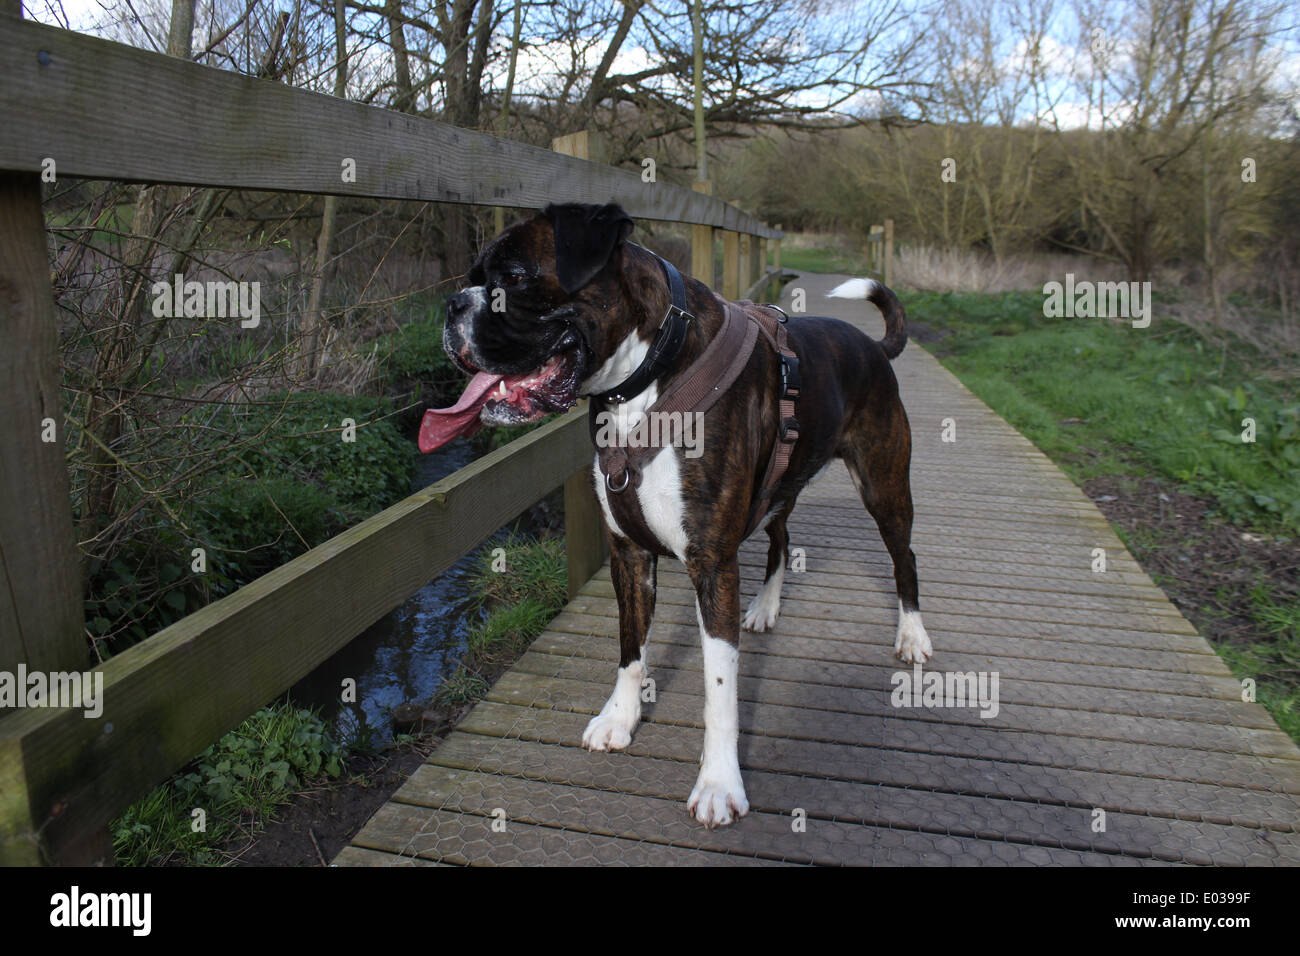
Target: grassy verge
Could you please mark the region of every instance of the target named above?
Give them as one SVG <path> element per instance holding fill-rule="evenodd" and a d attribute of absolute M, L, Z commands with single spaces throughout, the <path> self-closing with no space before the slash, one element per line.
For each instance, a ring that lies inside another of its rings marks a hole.
<path fill-rule="evenodd" d="M 866 261 L 861 251 L 855 251 L 847 244 L 835 244 L 828 238 L 826 242 L 806 245 L 797 240 L 782 243 L 782 269 L 823 273 L 840 273 L 862 276 L 867 275 Z"/>
<path fill-rule="evenodd" d="M 343 755 L 317 714 L 285 704 L 278 704 L 259 710 L 209 748 L 188 767 L 131 807 L 111 825 L 118 865 L 217 865 L 228 861 L 219 847 L 241 833 L 247 834 L 260 828 L 278 807 L 307 786 L 340 775 Z"/>
<path fill-rule="evenodd" d="M 435 707 L 459 707 L 480 699 L 487 691 L 495 677 L 521 655 L 565 604 L 567 597 L 567 572 L 563 538 L 535 539 L 513 535 L 500 549 L 484 552 L 472 580 L 472 587 L 480 597 L 481 606 L 490 608 L 490 616 L 468 634 L 466 653 L 455 671 L 441 685 L 433 701 Z"/>
<path fill-rule="evenodd" d="M 1122 496 L 1145 482 L 1146 501 L 1178 501 L 1205 513 L 1192 524 L 1158 520 L 1111 521 L 1137 557 L 1217 648 L 1237 677 L 1256 679 L 1258 699 L 1288 733 L 1300 741 L 1300 601 L 1292 560 L 1300 530 L 1300 485 L 1294 477 L 1300 461 L 1300 406 L 1294 380 L 1270 374 L 1276 360 L 1237 340 L 1212 348 L 1193 330 L 1157 319 L 1146 331 L 1100 320 L 1048 319 L 1042 315 L 1042 296 L 1036 293 L 946 294 L 912 292 L 904 296 L 916 332 L 930 350 L 976 394 L 1042 449 L 1085 490 L 1106 486 Z M 1242 442 L 1246 418 L 1255 421 L 1255 442 Z"/>

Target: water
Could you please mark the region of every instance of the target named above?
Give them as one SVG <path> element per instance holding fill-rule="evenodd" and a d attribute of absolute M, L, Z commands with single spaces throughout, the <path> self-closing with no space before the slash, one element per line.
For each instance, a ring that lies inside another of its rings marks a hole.
<path fill-rule="evenodd" d="M 388 739 L 391 730 L 390 711 L 402 703 L 427 701 L 451 672 L 464 651 L 468 630 L 485 616 L 484 612 L 471 610 L 468 577 L 481 548 L 495 546 L 499 531 L 361 634 L 292 688 L 289 696 L 298 704 L 318 708 L 325 719 L 334 722 L 340 738 L 350 742 L 373 734 L 376 742 Z M 412 491 L 419 490 L 461 468 L 478 456 L 480 449 L 468 441 L 458 440 L 434 453 L 419 456 Z M 341 702 L 342 680 L 353 677 L 357 683 L 356 703 Z"/>

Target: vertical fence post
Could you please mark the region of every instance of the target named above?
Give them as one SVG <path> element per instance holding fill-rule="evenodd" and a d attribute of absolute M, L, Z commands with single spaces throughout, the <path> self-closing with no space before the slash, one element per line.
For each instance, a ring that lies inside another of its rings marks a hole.
<path fill-rule="evenodd" d="M 594 131 L 582 130 L 554 138 L 551 145 L 553 151 L 598 163 L 606 163 L 608 158 L 607 144 L 602 134 Z"/>
<path fill-rule="evenodd" d="M 723 233 L 723 263 L 722 294 L 724 298 L 734 300 L 740 297 L 739 281 L 740 258 L 739 245 L 739 234 L 725 229 Z"/>
<path fill-rule="evenodd" d="M 894 231 L 894 221 L 890 218 L 886 218 L 884 226 L 883 257 L 883 280 L 885 285 L 892 287 L 893 275 Z"/>
<path fill-rule="evenodd" d="M 41 203 L 41 181 L 37 174 L 0 171 L 0 342 L 0 401 L 6 412 L 0 416 L 0 571 L 6 583 L 0 590 L 0 669 L 13 673 L 20 662 L 31 672 L 85 670 L 89 655 L 83 636 L 80 557 L 76 544 L 65 455 L 65 423 L 61 413 L 57 318 L 53 301 Z M 28 799 L 20 742 L 6 738 L 3 724 L 16 718 L 12 713 L 0 723 L 0 864 L 32 864 L 45 862 L 35 835 L 43 821 Z M 75 848 L 59 857 L 59 862 L 86 863 L 103 859 L 107 829 L 93 847 Z M 19 0 L 0 0 L 0 13 L 22 15 Z M 112 862 L 110 838 L 105 862 Z"/>
<path fill-rule="evenodd" d="M 728 295 L 725 297 L 734 299 L 746 294 L 753 281 L 751 271 L 751 238 L 749 234 L 743 232 L 738 234 L 737 261 L 737 290 L 735 295 Z M 740 205 L 739 200 L 731 200 L 730 205 L 739 209 Z"/>
<path fill-rule="evenodd" d="M 782 237 L 777 237 L 774 241 L 774 259 L 773 266 L 776 272 L 780 273 L 782 269 Z M 783 231 L 783 227 L 780 223 L 774 227 L 779 231 Z"/>
<path fill-rule="evenodd" d="M 703 282 L 712 289 L 716 286 L 714 262 L 714 243 L 713 226 L 696 224 L 692 226 L 692 236 L 691 275 L 698 280 Z M 707 195 L 712 195 L 712 182 L 708 180 L 696 180 L 692 187 L 695 191 Z"/>
<path fill-rule="evenodd" d="M 752 237 L 746 233 L 741 233 L 739 237 L 738 288 L 738 296 L 747 294 L 754 281 L 752 273 Z"/>
<path fill-rule="evenodd" d="M 586 466 L 567 478 L 564 487 L 564 502 L 568 596 L 571 600 L 583 585 L 595 574 L 607 556 L 607 547 L 600 510 L 592 483 L 593 478 L 590 466 Z M 609 154 L 603 136 L 593 131 L 583 130 L 552 139 L 552 149 L 556 152 L 595 162 L 605 163 Z"/>
<path fill-rule="evenodd" d="M 564 486 L 565 541 L 568 595 L 570 601 L 599 569 L 608 553 L 602 518 L 593 487 L 593 471 L 589 465 L 571 474 Z"/>

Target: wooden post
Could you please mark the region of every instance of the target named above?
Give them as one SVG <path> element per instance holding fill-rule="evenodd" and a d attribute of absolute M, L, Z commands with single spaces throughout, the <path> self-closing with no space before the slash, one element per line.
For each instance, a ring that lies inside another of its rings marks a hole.
<path fill-rule="evenodd" d="M 41 182 L 37 174 L 0 171 L 0 342 L 0 404 L 6 410 L 0 419 L 0 575 L 6 583 L 0 589 L 0 670 L 13 673 L 21 663 L 30 671 L 85 671 L 89 656 L 83 635 L 80 557 L 76 544 L 65 458 L 65 425 L 60 406 L 57 318 L 53 301 L 41 203 Z M 29 802 L 21 744 L 0 733 L 0 864 L 45 863 L 36 835 L 43 822 Z M 98 839 L 92 855 L 66 854 L 60 862 L 92 862 L 102 854 L 104 841 Z M 0 13 L 22 15 L 18 0 L 0 0 Z M 12 726 L 24 713 L 16 710 L 0 718 L 0 728 Z"/>
<path fill-rule="evenodd" d="M 762 278 L 763 272 L 763 263 L 760 254 L 760 241 L 757 236 L 751 236 L 750 241 L 750 285 L 746 288 L 750 288 Z"/>
<path fill-rule="evenodd" d="M 751 271 L 752 264 L 751 253 L 751 235 L 741 232 L 738 236 L 737 290 L 735 295 L 726 294 L 727 298 L 734 299 L 747 293 L 754 280 Z M 738 200 L 731 200 L 730 205 L 737 208 L 741 208 Z"/>
<path fill-rule="evenodd" d="M 608 554 L 602 516 L 592 483 L 591 467 L 584 467 L 571 475 L 564 484 L 564 497 L 568 596 L 570 601 L 601 566 Z M 606 162 L 608 155 L 606 143 L 599 134 L 585 130 L 552 139 L 552 149 L 557 152 L 600 163 Z"/>
<path fill-rule="evenodd" d="M 707 225 L 692 225 L 692 242 L 691 275 L 711 288 L 715 287 L 714 260 L 713 252 L 714 244 L 713 228 Z M 707 195 L 712 195 L 712 182 L 708 180 L 698 180 L 693 183 L 693 190 Z"/>
<path fill-rule="evenodd" d="M 571 475 L 564 484 L 564 497 L 568 595 L 570 601 L 603 564 L 608 552 L 602 517 L 592 484 L 593 474 L 591 466 L 586 466 Z"/>
<path fill-rule="evenodd" d="M 557 137 L 552 140 L 552 151 L 603 164 L 608 161 L 608 148 L 604 137 L 595 131 L 582 130 L 577 132 Z"/>
<path fill-rule="evenodd" d="M 883 280 L 885 285 L 892 287 L 893 275 L 894 221 L 890 218 L 886 218 L 884 228 L 883 257 Z"/>
<path fill-rule="evenodd" d="M 774 240 L 774 269 L 779 274 L 782 270 L 782 261 L 781 257 L 782 245 L 782 238 L 779 237 Z M 783 230 L 782 224 L 777 224 L 775 228 L 779 231 Z"/>
<path fill-rule="evenodd" d="M 756 278 L 753 274 L 752 237 L 746 233 L 741 233 L 739 237 L 738 290 L 738 295 L 743 295 L 750 289 Z"/>
<path fill-rule="evenodd" d="M 739 298 L 740 292 L 740 279 L 739 275 L 740 265 L 739 235 L 733 231 L 723 230 L 723 262 L 722 293 L 724 298 L 734 300 Z"/>

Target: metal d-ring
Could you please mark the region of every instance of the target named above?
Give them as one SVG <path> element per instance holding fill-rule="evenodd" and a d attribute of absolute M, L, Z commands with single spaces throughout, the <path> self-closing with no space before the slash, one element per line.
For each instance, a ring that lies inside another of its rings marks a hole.
<path fill-rule="evenodd" d="M 630 469 L 625 469 L 623 473 L 624 475 L 624 482 L 618 487 L 614 487 L 611 480 L 610 475 L 606 472 L 606 482 L 608 490 L 613 493 L 620 493 L 626 489 L 630 481 Z"/>

